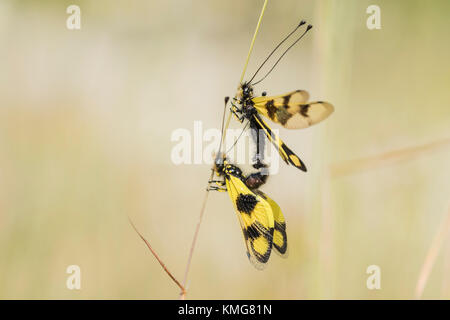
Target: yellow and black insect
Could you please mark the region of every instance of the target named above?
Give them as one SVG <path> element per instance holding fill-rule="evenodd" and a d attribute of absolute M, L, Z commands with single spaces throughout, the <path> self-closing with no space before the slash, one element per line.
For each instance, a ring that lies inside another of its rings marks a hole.
<path fill-rule="evenodd" d="M 226 159 L 216 162 L 214 169 L 217 175 L 223 178 L 223 180 L 212 180 L 208 190 L 227 191 L 233 204 L 239 220 L 242 229 L 247 251 L 247 255 L 251 263 L 258 269 L 263 269 L 267 263 L 270 257 L 273 248 L 282 256 L 287 256 L 287 247 L 286 224 L 280 208 L 275 201 L 274 201 L 257 188 L 266 182 L 267 176 L 263 175 L 259 172 L 245 176 L 237 166 L 228 163 Z"/>
<path fill-rule="evenodd" d="M 260 97 L 255 97 L 253 93 L 253 87 L 267 77 L 290 48 L 296 44 L 313 26 L 309 25 L 300 37 L 290 46 L 285 51 L 262 79 L 256 82 L 252 82 L 257 74 L 272 55 L 292 34 L 306 22 L 302 21 L 293 31 L 278 44 L 258 69 L 249 81 L 241 83 L 237 96 L 233 99 L 231 111 L 241 123 L 246 119 L 250 122 L 250 128 L 263 131 L 265 135 L 278 151 L 281 157 L 287 164 L 291 164 L 303 171 L 306 171 L 306 167 L 300 158 L 290 149 L 284 144 L 261 117 L 260 114 L 278 124 L 288 129 L 299 129 L 308 127 L 325 119 L 334 111 L 334 107 L 330 103 L 322 101 L 308 102 L 309 96 L 308 92 L 303 90 L 298 90 L 285 94 L 274 96 L 267 96 L 265 92 Z"/>

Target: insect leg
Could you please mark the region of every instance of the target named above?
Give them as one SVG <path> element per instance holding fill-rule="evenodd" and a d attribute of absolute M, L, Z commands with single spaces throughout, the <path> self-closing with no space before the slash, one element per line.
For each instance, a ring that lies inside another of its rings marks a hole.
<path fill-rule="evenodd" d="M 224 186 L 226 185 L 225 178 L 221 179 L 223 180 L 209 180 L 208 183 L 207 191 L 213 191 L 226 192 L 227 190 L 228 189 Z"/>
<path fill-rule="evenodd" d="M 207 182 L 211 184 L 212 183 L 213 183 L 219 186 L 223 186 L 225 185 L 225 181 L 221 180 L 210 180 Z"/>
<path fill-rule="evenodd" d="M 226 188 L 222 188 L 215 186 L 210 186 L 205 190 L 210 191 L 228 192 L 227 191 L 227 189 Z"/>
<path fill-rule="evenodd" d="M 240 109 L 232 102 L 231 101 L 231 106 L 230 110 L 238 121 L 242 123 L 243 122 L 245 117 L 244 116 L 242 113 L 241 109 Z"/>

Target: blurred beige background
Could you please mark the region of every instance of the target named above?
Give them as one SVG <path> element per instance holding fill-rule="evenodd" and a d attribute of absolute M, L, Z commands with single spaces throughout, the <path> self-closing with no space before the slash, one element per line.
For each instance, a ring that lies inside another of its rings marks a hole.
<path fill-rule="evenodd" d="M 61 1 L 2 0 L 0 10 L 0 298 L 89 299 L 175 299 L 179 290 L 169 279 L 127 222 L 127 213 L 178 278 L 182 278 L 209 171 L 209 165 L 174 165 L 170 159 L 172 131 L 179 128 L 193 129 L 194 120 L 202 120 L 204 128 L 219 128 L 223 97 L 234 94 L 263 0 L 178 1 L 111 0 Z M 301 299 L 328 298 L 385 299 L 413 298 L 423 264 L 433 262 L 421 297 L 450 299 L 450 240 L 444 224 L 449 213 L 450 177 L 450 124 L 449 1 L 443 1 L 271 0 L 268 5 L 249 68 L 250 74 L 283 36 L 302 18 L 315 25 L 311 32 L 258 88 L 274 94 L 301 88 L 310 91 L 311 98 L 333 102 L 336 111 L 326 122 L 302 131 L 279 130 L 286 143 L 302 157 L 310 171 L 306 174 L 285 165 L 262 189 L 279 203 L 287 220 L 290 256 L 285 261 L 274 254 L 266 271 L 258 272 L 247 260 L 237 219 L 226 193 L 210 194 L 190 273 L 188 298 L 197 299 Z M 66 289 L 66 268 L 74 263 L 82 268 L 81 291 Z M 371 31 L 366 28 L 366 7 L 371 4 L 380 5 L 382 29 Z M 366 268 L 373 264 L 381 267 L 381 290 L 366 289 Z M 81 7 L 81 30 L 66 29 L 67 7 L 73 3 Z M 435 237 L 436 259 L 426 258 Z"/>

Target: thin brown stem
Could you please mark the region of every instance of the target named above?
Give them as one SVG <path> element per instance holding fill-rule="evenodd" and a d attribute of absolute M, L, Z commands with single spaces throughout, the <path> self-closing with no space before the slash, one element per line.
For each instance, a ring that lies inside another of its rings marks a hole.
<path fill-rule="evenodd" d="M 352 160 L 345 161 L 340 163 L 332 164 L 331 167 L 331 173 L 332 177 L 340 177 L 367 170 L 376 168 L 386 164 L 387 163 L 411 157 L 446 146 L 450 146 L 450 139 L 445 139 L 418 146 L 400 149 L 380 154 L 375 156 Z"/>
<path fill-rule="evenodd" d="M 450 206 L 448 212 L 446 216 L 441 223 L 429 249 L 420 272 L 417 283 L 415 293 L 415 299 L 420 299 L 421 298 L 436 259 L 445 240 L 448 236 L 450 231 Z"/>
<path fill-rule="evenodd" d="M 163 269 L 181 290 L 181 295 L 185 295 L 186 291 L 183 285 L 180 284 L 180 283 L 173 275 L 168 269 L 158 255 L 154 250 L 150 244 L 137 229 L 133 223 L 130 217 L 128 215 L 128 219 L 133 228 L 147 246 L 150 251 L 157 260 Z"/>
<path fill-rule="evenodd" d="M 194 251 L 198 236 L 201 224 L 204 214 L 208 197 L 209 193 L 208 189 L 205 193 L 199 217 L 195 231 L 192 242 L 185 271 L 183 282 L 183 287 L 186 287 L 186 284 L 188 276 Z M 214 172 L 212 169 L 210 177 L 208 181 L 212 180 Z M 184 299 L 185 297 L 185 292 L 183 295 L 183 292 L 179 299 Z"/>

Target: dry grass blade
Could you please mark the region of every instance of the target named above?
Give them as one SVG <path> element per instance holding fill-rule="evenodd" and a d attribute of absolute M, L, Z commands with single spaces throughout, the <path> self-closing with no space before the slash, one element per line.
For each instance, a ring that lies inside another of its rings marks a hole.
<path fill-rule="evenodd" d="M 201 224 L 205 210 L 208 197 L 210 191 L 206 191 L 202 205 L 200 212 L 199 218 L 194 235 L 193 239 L 188 258 L 188 262 L 187 262 L 183 283 L 183 287 L 186 287 L 186 284 L 193 254 Z M 212 170 L 211 175 L 209 180 L 212 180 L 214 172 Z M 185 298 L 185 293 L 180 296 L 180 300 Z"/>
<path fill-rule="evenodd" d="M 429 249 L 418 278 L 415 293 L 415 299 L 421 299 L 422 295 L 430 274 L 433 267 L 436 259 L 445 240 L 448 236 L 450 232 L 450 208 L 449 206 L 448 213 L 440 225 L 438 230 Z"/>
<path fill-rule="evenodd" d="M 137 229 L 130 218 L 128 216 L 129 221 L 133 228 L 147 246 L 150 251 L 157 260 L 163 269 L 175 283 L 181 290 L 181 296 L 184 296 L 186 293 L 184 286 L 180 284 L 180 283 L 172 274 L 168 269 L 149 243 Z"/>
<path fill-rule="evenodd" d="M 371 157 L 368 157 L 354 160 L 350 160 L 331 165 L 331 173 L 332 177 L 340 177 L 367 170 L 373 169 L 386 164 L 386 163 L 416 156 L 422 153 L 431 151 L 446 146 L 450 146 L 450 139 L 443 139 L 419 146 L 392 151 Z"/>

